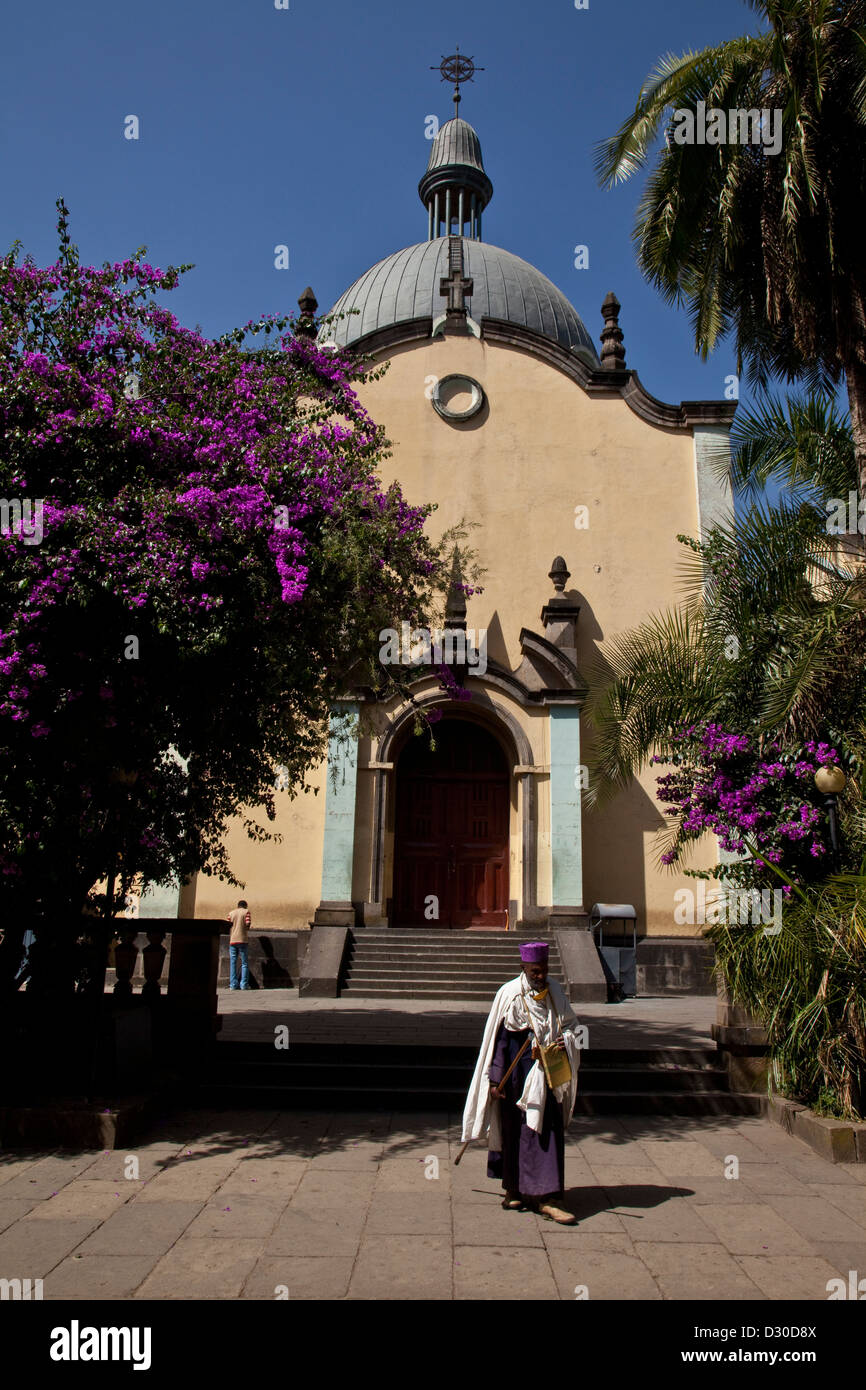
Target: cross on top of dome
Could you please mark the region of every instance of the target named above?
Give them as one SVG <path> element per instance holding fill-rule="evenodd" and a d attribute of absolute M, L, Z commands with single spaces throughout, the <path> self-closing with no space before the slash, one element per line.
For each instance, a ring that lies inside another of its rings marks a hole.
<path fill-rule="evenodd" d="M 437 70 L 441 72 L 443 81 L 453 81 L 455 85 L 453 98 L 456 117 L 461 98 L 460 93 L 460 84 L 473 79 L 474 72 L 485 70 L 475 65 L 471 57 L 459 54 L 459 45 L 455 45 L 456 51 L 453 55 L 443 57 L 440 65 L 431 65 L 431 70 Z"/>

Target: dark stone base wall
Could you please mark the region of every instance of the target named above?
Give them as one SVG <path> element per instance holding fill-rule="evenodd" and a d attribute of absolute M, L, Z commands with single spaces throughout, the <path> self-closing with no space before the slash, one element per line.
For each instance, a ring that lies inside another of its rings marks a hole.
<path fill-rule="evenodd" d="M 665 938 L 647 937 L 638 941 L 636 957 L 637 995 L 699 995 L 716 996 L 716 986 L 713 974 L 714 950 L 711 942 L 698 938 Z"/>

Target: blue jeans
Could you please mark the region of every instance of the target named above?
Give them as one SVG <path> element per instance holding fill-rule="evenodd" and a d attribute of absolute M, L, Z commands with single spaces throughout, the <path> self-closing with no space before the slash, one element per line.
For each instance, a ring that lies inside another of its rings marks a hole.
<path fill-rule="evenodd" d="M 229 976 L 230 988 L 234 989 L 238 987 L 236 983 L 237 971 L 237 955 L 240 951 L 241 961 L 240 989 L 249 989 L 248 974 L 248 944 L 230 944 L 230 965 Z"/>

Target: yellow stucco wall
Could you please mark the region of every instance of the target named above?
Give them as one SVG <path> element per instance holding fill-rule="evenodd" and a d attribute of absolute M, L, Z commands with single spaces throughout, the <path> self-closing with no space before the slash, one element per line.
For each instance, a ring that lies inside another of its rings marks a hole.
<path fill-rule="evenodd" d="M 697 534 L 699 518 L 692 433 L 656 428 L 641 420 L 620 397 L 592 399 L 565 374 L 521 349 L 476 339 L 450 337 L 394 349 L 386 376 L 358 387 L 360 399 L 390 438 L 394 453 L 382 466 L 383 483 L 398 479 L 409 502 L 440 504 L 427 524 L 434 537 L 461 519 L 478 523 L 470 538 L 486 571 L 483 594 L 468 600 L 467 625 L 488 630 L 488 655 L 511 669 L 520 664 L 519 632 L 523 626 L 543 634 L 541 607 L 554 592 L 547 574 L 554 556 L 562 554 L 571 573 L 566 592 L 579 594 L 578 667 L 586 667 L 600 644 L 654 611 L 679 602 L 677 532 Z M 650 769 L 633 790 L 583 819 L 584 901 L 631 901 L 651 935 L 693 934 L 697 928 L 673 924 L 673 893 L 691 881 L 653 868 L 653 837 L 663 820 L 653 794 L 655 773 Z M 325 770 L 319 769 L 309 780 L 321 788 L 318 797 L 277 795 L 279 846 L 256 845 L 236 823 L 227 838 L 230 859 L 260 926 L 306 927 L 321 896 Z M 434 410 L 428 394 L 435 378 L 458 372 L 477 378 L 489 401 L 481 415 L 460 425 L 444 421 Z M 368 898 L 372 795 L 368 743 L 359 749 L 358 834 L 353 895 Z M 538 903 L 551 903 L 547 778 L 538 778 Z M 524 710 L 511 701 L 511 711 L 530 735 L 538 763 L 550 766 L 546 710 Z M 238 895 L 235 889 L 200 877 L 197 890 L 196 916 L 220 915 Z M 512 898 L 519 896 L 517 795 L 512 802 Z M 575 528 L 576 507 L 588 508 L 589 527 Z M 702 862 L 715 862 L 713 841 Z"/>

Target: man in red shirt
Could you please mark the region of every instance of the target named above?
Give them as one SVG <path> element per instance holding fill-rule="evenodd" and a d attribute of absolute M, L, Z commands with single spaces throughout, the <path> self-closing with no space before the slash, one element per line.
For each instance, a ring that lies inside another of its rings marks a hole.
<path fill-rule="evenodd" d="M 239 900 L 237 907 L 228 914 L 227 921 L 231 923 L 230 942 L 230 988 L 233 990 L 239 988 L 236 982 L 237 972 L 236 968 L 238 952 L 241 958 L 240 989 L 245 990 L 250 988 L 248 978 L 248 932 L 251 925 L 251 917 L 246 900 Z"/>

